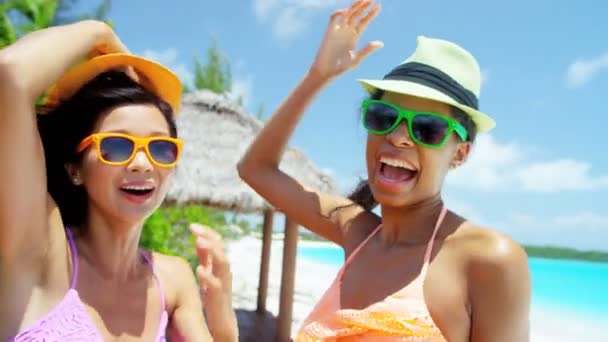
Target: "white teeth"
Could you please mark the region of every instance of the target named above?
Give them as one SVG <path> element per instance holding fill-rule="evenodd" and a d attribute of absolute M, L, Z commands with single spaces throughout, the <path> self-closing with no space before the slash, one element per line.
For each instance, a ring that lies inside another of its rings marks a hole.
<path fill-rule="evenodd" d="M 140 190 L 138 191 L 152 190 L 155 188 L 151 186 L 125 186 L 121 188 L 123 189 L 130 190 Z"/>
<path fill-rule="evenodd" d="M 414 167 L 402 160 L 388 158 L 386 157 L 381 157 L 380 161 L 385 164 L 395 167 L 398 167 L 407 169 L 412 171 L 416 171 Z"/>

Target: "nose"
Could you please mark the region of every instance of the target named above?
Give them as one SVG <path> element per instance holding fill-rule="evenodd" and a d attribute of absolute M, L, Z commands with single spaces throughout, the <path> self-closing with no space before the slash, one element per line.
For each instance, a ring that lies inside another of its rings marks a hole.
<path fill-rule="evenodd" d="M 414 143 L 410 136 L 408 129 L 406 120 L 403 120 L 393 131 L 387 134 L 386 138 L 394 147 L 400 148 L 413 147 Z"/>
<path fill-rule="evenodd" d="M 127 168 L 129 172 L 149 172 L 153 170 L 153 166 L 147 155 L 144 150 L 140 148 L 135 154 L 134 158 L 129 164 Z"/>

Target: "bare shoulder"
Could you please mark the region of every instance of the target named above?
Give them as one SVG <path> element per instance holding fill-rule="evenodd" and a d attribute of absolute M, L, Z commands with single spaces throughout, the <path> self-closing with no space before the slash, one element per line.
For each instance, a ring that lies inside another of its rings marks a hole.
<path fill-rule="evenodd" d="M 149 252 L 152 257 L 152 260 L 156 274 L 159 278 L 166 296 L 169 307 L 174 307 L 183 291 L 191 287 L 193 283 L 196 284 L 194 273 L 190 265 L 184 258 L 155 252 Z"/>
<path fill-rule="evenodd" d="M 163 278 L 172 281 L 170 282 L 180 283 L 185 280 L 193 277 L 193 271 L 187 260 L 181 257 L 154 252 L 148 252 L 151 254 L 155 269 Z"/>
<path fill-rule="evenodd" d="M 493 229 L 476 225 L 465 221 L 451 237 L 456 240 L 453 246 L 462 257 L 464 273 L 466 284 L 466 302 L 471 318 L 470 341 L 529 341 L 529 319 L 531 299 L 531 283 L 527 253 L 516 241 L 504 234 Z"/>
<path fill-rule="evenodd" d="M 453 239 L 457 240 L 458 251 L 466 262 L 469 271 L 469 275 L 478 279 L 480 277 L 502 279 L 514 277 L 518 278 L 527 277 L 528 269 L 528 257 L 526 252 L 522 246 L 510 237 L 496 230 L 487 227 L 483 227 L 466 220 L 454 235 Z"/>

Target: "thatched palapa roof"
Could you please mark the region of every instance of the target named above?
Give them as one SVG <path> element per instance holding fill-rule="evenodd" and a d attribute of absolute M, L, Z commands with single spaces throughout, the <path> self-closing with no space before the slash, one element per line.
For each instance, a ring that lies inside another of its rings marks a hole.
<path fill-rule="evenodd" d="M 226 97 L 204 90 L 186 94 L 183 99 L 182 106 L 177 122 L 179 135 L 185 142 L 181 161 L 177 168 L 175 177 L 167 198 L 167 204 L 198 204 L 247 213 L 264 211 L 270 206 L 245 183 L 239 177 L 236 168 L 237 163 L 263 125 L 259 120 L 245 112 Z M 336 193 L 338 188 L 332 178 L 318 169 L 302 152 L 292 148 L 288 148 L 279 167 L 306 186 L 318 191 Z"/>

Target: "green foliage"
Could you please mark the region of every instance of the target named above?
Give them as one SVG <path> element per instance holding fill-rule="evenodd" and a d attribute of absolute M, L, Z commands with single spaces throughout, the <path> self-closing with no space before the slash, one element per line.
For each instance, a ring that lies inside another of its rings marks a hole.
<path fill-rule="evenodd" d="M 30 32 L 49 27 L 53 24 L 58 4 L 57 0 L 29 0 L 27 1 L 17 1 L 16 10 L 20 12 L 26 19 L 24 22 L 16 27 L 18 37 L 22 36 Z"/>
<path fill-rule="evenodd" d="M 107 16 L 110 10 L 111 0 L 102 0 L 100 5 L 91 13 L 78 14 L 74 14 L 74 7 L 78 0 L 0 0 L 0 48 L 4 47 L 13 43 L 18 39 L 28 33 L 55 25 L 68 23 L 86 19 L 94 19 L 107 21 Z"/>
<path fill-rule="evenodd" d="M 543 246 L 525 246 L 524 248 L 530 257 L 537 257 L 555 259 L 565 259 L 580 260 L 598 262 L 608 262 L 608 253 L 599 251 L 582 251 L 570 248 Z"/>
<path fill-rule="evenodd" d="M 12 44 L 20 37 L 30 32 L 48 27 L 52 25 L 58 6 L 58 0 L 13 0 L 11 1 L 4 1 L 0 3 L 0 48 Z"/>
<path fill-rule="evenodd" d="M 6 12 L 0 12 L 0 48 L 7 46 L 13 43 L 16 39 L 16 33 L 12 24 Z"/>
<path fill-rule="evenodd" d="M 190 223 L 199 223 L 207 226 L 219 232 L 225 240 L 237 238 L 243 232 L 236 232 L 230 229 L 224 212 L 210 208 L 201 206 L 185 206 L 181 207 L 163 207 L 159 209 L 145 222 L 140 242 L 140 245 L 144 248 L 166 254 L 180 256 L 184 258 L 194 267 L 198 263 L 194 247 L 194 241 L 192 235 L 189 230 Z M 238 219 L 236 219 L 236 225 L 244 224 Z"/>
<path fill-rule="evenodd" d="M 212 38 L 211 44 L 207 50 L 207 54 L 205 64 L 203 64 L 196 58 L 194 62 L 194 85 L 196 89 L 206 89 L 219 94 L 230 92 L 232 89 L 232 71 L 230 63 L 227 57 L 222 54 L 220 50 L 216 39 Z"/>
<path fill-rule="evenodd" d="M 233 78 L 231 62 L 228 57 L 221 52 L 216 37 L 211 37 L 211 43 L 206 52 L 206 59 L 203 64 L 197 57 L 194 61 L 194 90 L 199 90 L 206 89 L 218 94 L 223 94 L 230 93 L 233 89 Z M 261 120 L 264 120 L 264 114 L 265 108 L 263 102 L 259 108 L 256 117 Z M 244 107 L 244 98 L 240 94 L 235 100 L 236 105 Z M 186 85 L 184 87 L 184 93 L 192 92 L 192 89 Z"/>

